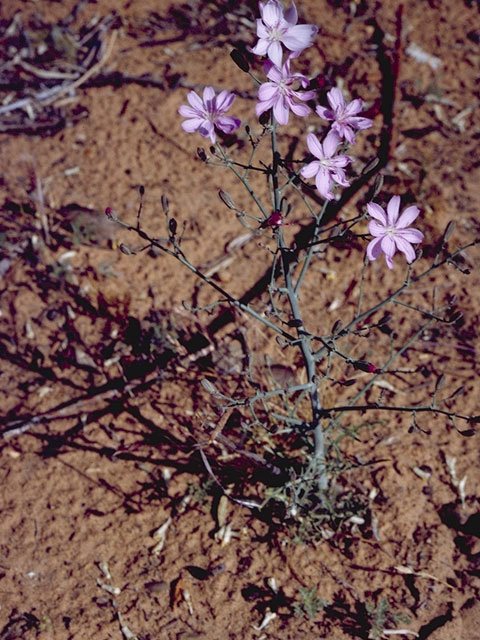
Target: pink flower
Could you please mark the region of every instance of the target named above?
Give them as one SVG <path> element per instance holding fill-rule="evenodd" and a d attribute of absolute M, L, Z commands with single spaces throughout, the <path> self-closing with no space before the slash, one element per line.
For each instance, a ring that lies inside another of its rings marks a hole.
<path fill-rule="evenodd" d="M 421 210 L 416 206 L 408 206 L 399 217 L 400 196 L 393 196 L 387 206 L 387 212 L 376 203 L 367 203 L 367 210 L 370 216 L 376 219 L 369 222 L 369 233 L 375 237 L 367 246 L 367 257 L 372 261 L 379 257 L 383 251 L 388 268 L 393 269 L 392 259 L 397 249 L 404 253 L 408 263 L 412 263 L 416 256 L 412 244 L 420 243 L 424 237 L 423 233 L 416 229 L 407 226 L 417 218 Z"/>
<path fill-rule="evenodd" d="M 285 12 L 279 0 L 269 0 L 265 3 L 259 1 L 259 8 L 262 19 L 257 19 L 257 35 L 259 39 L 252 52 L 257 55 L 266 55 L 279 69 L 282 65 L 282 44 L 289 50 L 293 52 L 299 52 L 310 46 L 318 31 L 317 27 L 313 25 L 297 25 L 298 19 L 297 11 L 293 0 L 290 9 Z"/>
<path fill-rule="evenodd" d="M 360 99 L 355 99 L 347 105 L 341 91 L 337 88 L 333 88 L 327 93 L 327 97 L 331 110 L 321 106 L 317 106 L 316 113 L 322 118 L 328 120 L 333 120 L 332 129 L 337 132 L 340 137 L 346 139 L 349 143 L 354 144 L 355 140 L 354 129 L 367 129 L 373 124 L 371 119 L 356 116 L 363 108 L 363 101 Z"/>
<path fill-rule="evenodd" d="M 349 186 L 344 169 L 352 160 L 351 156 L 343 155 L 334 156 L 339 142 L 339 135 L 335 132 L 330 132 L 324 140 L 323 145 L 313 133 L 307 134 L 307 145 L 311 154 L 317 158 L 317 159 L 303 167 L 300 172 L 303 177 L 308 179 L 316 175 L 316 187 L 319 192 L 325 199 L 330 200 L 334 198 L 332 187 L 334 182 L 343 186 Z"/>
<path fill-rule="evenodd" d="M 303 74 L 290 72 L 290 58 L 295 57 L 295 53 L 287 58 L 281 70 L 268 59 L 264 64 L 264 71 L 270 81 L 261 85 L 258 92 L 259 101 L 256 106 L 255 110 L 257 117 L 269 109 L 273 107 L 273 113 L 276 120 L 280 125 L 286 125 L 289 120 L 289 112 L 290 108 L 296 115 L 303 117 L 307 116 L 310 112 L 310 108 L 306 105 L 298 102 L 299 100 L 304 101 L 314 98 L 315 91 L 309 91 L 301 92 L 294 90 L 294 86 L 300 85 L 305 88 L 309 84 L 309 80 Z"/>
<path fill-rule="evenodd" d="M 178 113 L 188 119 L 182 123 L 182 128 L 189 133 L 197 132 L 204 137 L 209 137 L 213 145 L 216 140 L 215 127 L 225 133 L 229 134 L 239 127 L 241 122 L 238 118 L 230 117 L 224 115 L 231 106 L 235 98 L 234 94 L 225 90 L 220 92 L 216 97 L 213 87 L 205 87 L 203 93 L 203 100 L 193 91 L 188 93 L 187 99 L 191 106 L 183 105 L 178 109 Z"/>

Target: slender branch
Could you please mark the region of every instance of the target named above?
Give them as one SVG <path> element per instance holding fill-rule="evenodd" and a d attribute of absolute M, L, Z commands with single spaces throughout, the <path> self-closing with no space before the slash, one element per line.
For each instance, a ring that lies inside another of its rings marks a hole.
<path fill-rule="evenodd" d="M 451 254 L 447 256 L 442 260 L 431 266 L 423 272 L 407 281 L 400 287 L 386 298 L 362 313 L 358 316 L 355 316 L 353 320 L 344 327 L 339 337 L 346 336 L 351 329 L 360 322 L 385 306 L 389 303 L 392 302 L 413 283 L 421 280 L 446 263 L 452 263 L 455 258 L 464 251 L 469 248 L 480 244 L 480 237 L 473 241 L 459 248 Z M 314 358 L 317 360 L 325 355 L 326 347 L 324 346 L 314 353 Z"/>
<path fill-rule="evenodd" d="M 480 416 L 469 416 L 441 409 L 427 405 L 397 406 L 375 405 L 370 404 L 364 405 L 350 405 L 338 406 L 323 409 L 322 413 L 326 416 L 339 412 L 349 412 L 353 411 L 362 412 L 373 410 L 395 412 L 410 412 L 412 413 L 425 412 L 443 415 L 450 419 L 455 418 L 474 423 L 480 422 Z"/>
<path fill-rule="evenodd" d="M 264 218 L 267 220 L 270 214 L 268 213 L 248 182 L 249 181 L 245 177 L 241 175 L 232 162 L 221 145 L 217 143 L 217 148 L 221 154 L 225 162 L 225 164 L 234 174 L 243 185 L 261 212 Z"/>
<path fill-rule="evenodd" d="M 424 331 L 434 320 L 430 319 L 421 327 L 414 334 L 406 343 L 391 356 L 383 366 L 380 372 L 373 376 L 369 381 L 349 402 L 349 406 L 354 406 L 357 402 L 374 384 L 381 375 L 387 371 L 389 366 L 409 348 L 420 336 Z M 335 418 L 334 422 L 338 424 L 338 420 L 343 415 L 341 411 L 339 416 Z"/>
<path fill-rule="evenodd" d="M 223 296 L 229 303 L 258 320 L 288 341 L 296 339 L 292 335 L 282 329 L 271 322 L 266 318 L 247 305 L 243 303 L 226 291 L 213 280 L 202 272 L 189 261 L 177 245 L 175 245 L 175 250 L 171 250 L 152 238 L 143 230 L 121 220 L 112 212 L 109 212 L 111 217 L 129 231 L 133 231 L 152 246 L 154 246 L 165 253 L 175 258 L 199 278 Z"/>
<path fill-rule="evenodd" d="M 328 205 L 328 201 L 326 199 L 319 214 L 315 218 L 315 225 L 312 236 L 312 242 L 309 247 L 307 251 L 301 271 L 296 283 L 294 291 L 297 296 L 298 292 L 301 286 L 309 266 L 313 255 L 314 249 L 314 245 L 317 239 L 317 236 L 320 230 L 320 226 L 325 212 Z"/>
<path fill-rule="evenodd" d="M 311 426 L 314 432 L 315 448 L 314 464 L 317 474 L 319 489 L 323 492 L 327 487 L 328 481 L 325 466 L 325 450 L 323 429 L 321 419 L 321 404 L 317 386 L 315 382 L 316 374 L 316 366 L 311 347 L 309 334 L 305 329 L 303 320 L 299 306 L 297 293 L 294 285 L 290 267 L 290 257 L 287 252 L 284 240 L 282 227 L 280 225 L 276 231 L 278 246 L 281 252 L 283 272 L 286 286 L 286 292 L 296 327 L 300 347 L 302 354 L 308 382 L 312 384 L 309 394 L 312 413 Z M 279 211 L 280 198 L 278 187 L 278 154 L 276 140 L 276 125 L 272 112 L 272 152 L 273 156 L 272 175 L 274 210 Z"/>

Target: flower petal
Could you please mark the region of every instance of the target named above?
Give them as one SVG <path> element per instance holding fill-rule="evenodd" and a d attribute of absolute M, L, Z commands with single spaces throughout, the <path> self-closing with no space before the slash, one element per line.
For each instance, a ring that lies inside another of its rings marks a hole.
<path fill-rule="evenodd" d="M 418 243 L 422 242 L 424 238 L 424 234 L 420 231 L 412 228 L 408 228 L 406 229 L 402 229 L 398 230 L 396 235 L 411 243 Z"/>
<path fill-rule="evenodd" d="M 323 143 L 324 157 L 327 158 L 331 158 L 335 153 L 339 143 L 339 137 L 337 131 L 331 130 L 327 135 Z"/>
<path fill-rule="evenodd" d="M 260 39 L 255 46 L 250 51 L 256 55 L 263 56 L 267 54 L 267 51 L 270 45 L 270 42 L 266 39 Z"/>
<path fill-rule="evenodd" d="M 355 136 L 353 130 L 348 126 L 344 123 L 340 123 L 337 121 L 332 124 L 332 129 L 338 133 L 339 137 L 345 139 L 352 145 L 355 143 Z"/>
<path fill-rule="evenodd" d="M 352 127 L 356 129 L 363 130 L 371 127 L 374 122 L 370 119 L 362 117 L 352 116 L 348 118 L 348 124 Z"/>
<path fill-rule="evenodd" d="M 390 256 L 386 255 L 385 254 L 385 258 L 387 266 L 389 269 L 393 269 L 394 268 L 394 264 L 392 259 Z"/>
<path fill-rule="evenodd" d="M 331 190 L 333 183 L 332 179 L 329 172 L 325 168 L 320 166 L 319 170 L 316 177 L 316 187 L 319 192 L 324 198 L 328 200 L 333 200 L 334 196 Z"/>
<path fill-rule="evenodd" d="M 191 118 L 197 118 L 201 117 L 202 120 L 203 118 L 203 114 L 199 114 L 198 110 L 193 108 L 193 107 L 186 105 L 181 105 L 178 110 L 178 112 L 182 117 Z"/>
<path fill-rule="evenodd" d="M 407 228 L 418 216 L 421 210 L 416 206 L 408 206 L 400 216 L 395 226 L 398 229 Z"/>
<path fill-rule="evenodd" d="M 303 178 L 307 179 L 311 178 L 316 175 L 321 165 L 318 161 L 313 161 L 308 164 L 300 170 L 300 174 L 301 174 Z"/>
<path fill-rule="evenodd" d="M 268 78 L 274 83 L 279 84 L 284 78 L 284 76 L 279 68 L 269 60 L 267 60 L 264 65 L 264 71 Z"/>
<path fill-rule="evenodd" d="M 308 133 L 306 139 L 307 145 L 310 153 L 320 160 L 324 158 L 324 154 L 322 146 L 317 137 L 312 133 Z"/>
<path fill-rule="evenodd" d="M 187 95 L 187 99 L 191 106 L 195 109 L 200 113 L 204 114 L 205 113 L 205 109 L 203 103 L 201 99 L 194 91 L 190 91 Z"/>
<path fill-rule="evenodd" d="M 392 257 L 395 253 L 396 249 L 396 245 L 393 239 L 388 235 L 384 235 L 381 240 L 381 244 L 382 250 L 387 256 Z"/>
<path fill-rule="evenodd" d="M 391 198 L 387 205 L 387 218 L 389 226 L 396 226 L 400 205 L 400 201 L 401 201 L 400 197 L 396 195 Z"/>
<path fill-rule="evenodd" d="M 346 175 L 343 169 L 339 168 L 335 168 L 331 173 L 332 176 L 336 183 L 342 186 L 346 187 L 350 186 L 350 182 L 347 180 Z"/>
<path fill-rule="evenodd" d="M 233 93 L 226 90 L 222 90 L 216 98 L 216 109 L 217 113 L 225 113 L 232 105 L 235 99 L 235 95 Z"/>
<path fill-rule="evenodd" d="M 241 123 L 241 120 L 237 118 L 228 116 L 221 116 L 215 119 L 215 126 L 222 131 L 227 134 L 229 134 L 240 127 Z"/>
<path fill-rule="evenodd" d="M 198 130 L 199 133 L 204 137 L 209 137 L 212 143 L 213 144 L 214 144 L 216 140 L 216 136 L 213 123 L 210 121 L 207 120 L 203 121 L 201 126 Z"/>
<path fill-rule="evenodd" d="M 319 117 L 326 120 L 334 120 L 335 116 L 331 109 L 327 109 L 327 108 L 321 106 L 317 106 L 315 110 Z"/>
<path fill-rule="evenodd" d="M 345 167 L 353 161 L 352 157 L 343 154 L 330 158 L 329 163 L 329 165 L 333 168 L 343 168 Z"/>
<path fill-rule="evenodd" d="M 262 19 L 266 26 L 272 28 L 276 28 L 280 22 L 283 18 L 283 11 L 281 7 L 275 2 L 269 0 L 263 8 Z"/>
<path fill-rule="evenodd" d="M 397 248 L 405 254 L 408 264 L 414 261 L 416 256 L 413 248 L 411 244 L 403 238 L 399 236 L 395 236 L 394 240 Z"/>
<path fill-rule="evenodd" d="M 371 202 L 366 205 L 369 215 L 379 221 L 382 225 L 387 226 L 387 218 L 385 212 L 382 207 L 375 203 Z"/>
<path fill-rule="evenodd" d="M 313 99 L 315 96 L 315 91 L 295 91 L 294 94 L 297 98 L 303 101 L 307 101 Z"/>
<path fill-rule="evenodd" d="M 259 100 L 262 101 L 270 100 L 277 97 L 279 90 L 278 85 L 272 82 L 262 84 L 259 88 L 258 93 Z"/>
<path fill-rule="evenodd" d="M 382 252 L 381 243 L 381 238 L 377 237 L 368 243 L 366 254 L 369 260 L 373 261 L 380 256 Z"/>
<path fill-rule="evenodd" d="M 256 22 L 257 28 L 256 33 L 258 38 L 268 40 L 269 35 L 269 31 L 264 24 L 262 19 L 257 19 Z"/>
<path fill-rule="evenodd" d="M 333 87 L 327 94 L 327 98 L 330 105 L 333 110 L 338 113 L 338 111 L 342 110 L 345 106 L 345 101 L 342 93 L 340 89 Z"/>
<path fill-rule="evenodd" d="M 291 79 L 290 77 L 292 76 L 290 69 L 290 56 L 297 55 L 294 51 L 294 54 L 291 54 L 288 56 L 283 64 L 281 71 L 283 77 Z M 300 74 L 293 74 L 296 75 L 302 75 Z"/>
<path fill-rule="evenodd" d="M 363 100 L 362 100 L 358 98 L 350 102 L 345 108 L 345 116 L 349 118 L 356 115 L 358 113 L 363 110 Z"/>
<path fill-rule="evenodd" d="M 192 133 L 198 131 L 203 125 L 205 121 L 203 118 L 193 118 L 184 121 L 181 123 L 182 129 L 188 133 Z"/>
<path fill-rule="evenodd" d="M 282 65 L 282 61 L 283 51 L 280 42 L 275 41 L 270 43 L 267 50 L 267 54 L 270 60 L 280 69 Z"/>
<path fill-rule="evenodd" d="M 284 96 L 279 96 L 274 104 L 273 109 L 273 114 L 276 120 L 280 125 L 284 125 L 288 124 L 289 118 L 289 111 L 288 104 Z"/>
<path fill-rule="evenodd" d="M 369 233 L 375 237 L 379 237 L 385 235 L 385 227 L 377 222 L 373 220 L 372 219 L 369 223 Z"/>
<path fill-rule="evenodd" d="M 290 107 L 293 112 L 296 115 L 301 117 L 305 117 L 309 115 L 310 111 L 310 109 L 307 105 L 303 104 L 299 104 L 294 102 L 290 102 Z"/>
<path fill-rule="evenodd" d="M 311 46 L 312 42 L 318 31 L 317 27 L 312 25 L 302 24 L 303 25 L 290 26 L 281 38 L 281 41 L 285 47 L 292 51 L 299 51 Z"/>
<path fill-rule="evenodd" d="M 271 108 L 272 108 L 274 103 L 275 103 L 276 97 L 275 95 L 272 99 L 265 101 L 258 101 L 255 107 L 255 113 L 257 117 L 258 117 L 266 111 Z"/>
<path fill-rule="evenodd" d="M 285 16 L 285 20 L 292 25 L 296 25 L 298 21 L 298 15 L 294 1 L 292 0 L 292 3 L 289 9 L 286 11 Z"/>
<path fill-rule="evenodd" d="M 205 106 L 212 101 L 215 97 L 215 92 L 212 86 L 206 86 L 203 91 L 203 103 Z"/>

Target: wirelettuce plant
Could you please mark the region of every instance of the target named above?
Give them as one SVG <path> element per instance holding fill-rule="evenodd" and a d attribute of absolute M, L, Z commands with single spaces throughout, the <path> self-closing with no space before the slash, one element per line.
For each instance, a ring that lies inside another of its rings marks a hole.
<path fill-rule="evenodd" d="M 221 301 L 248 315 L 274 333 L 283 349 L 298 351 L 304 370 L 305 383 L 266 389 L 267 379 L 252 385 L 250 394 L 232 398 L 219 392 L 209 380 L 204 385 L 216 398 L 220 413 L 233 409 L 250 413 L 250 427 L 264 424 L 266 418 L 276 424 L 277 438 L 300 435 L 306 454 L 284 485 L 282 495 L 292 516 L 313 498 L 323 510 L 330 505 L 335 493 L 335 477 L 342 465 L 338 464 L 338 429 L 348 414 L 403 412 L 411 415 L 413 429 L 425 430 L 416 421 L 423 412 L 446 417 L 459 432 L 469 436 L 480 417 L 463 415 L 450 407 L 463 390 L 461 386 L 446 397 L 440 397 L 445 378 L 440 375 L 428 400 L 400 405 L 388 402 L 382 394 L 372 403 L 365 400 L 369 392 L 434 323 L 449 324 L 457 318 L 453 298 L 442 306 L 434 298 L 430 308 L 408 303 L 404 294 L 417 283 L 448 263 L 459 268 L 464 251 L 479 240 L 449 252 L 446 245 L 454 227 L 450 223 L 436 249 L 420 262 L 419 246 L 425 238 L 423 232 L 410 226 L 415 220 L 421 227 L 420 208 L 410 203 L 402 210 L 400 195 L 380 196 L 383 181 L 377 177 L 369 193 L 371 198 L 380 198 L 384 206 L 370 200 L 356 217 L 332 222 L 330 206 L 338 201 L 341 188 L 350 186 L 349 168 L 356 136 L 373 125 L 371 120 L 362 116 L 363 102 L 359 97 L 347 103 L 341 90 L 335 86 L 326 93 L 328 106 L 316 105 L 315 133 L 307 133 L 305 157 L 296 163 L 281 156 L 276 142 L 289 123 L 291 114 L 302 118 L 309 115 L 318 93 L 305 75 L 291 70 L 298 56 L 311 45 L 319 29 L 313 25 L 299 24 L 295 3 L 285 12 L 279 0 L 269 0 L 259 4 L 261 17 L 257 21 L 258 42 L 249 52 L 267 59 L 262 63 L 266 80 L 259 80 L 240 51 L 232 52 L 233 61 L 259 85 L 255 113 L 262 123 L 257 134 L 247 127 L 247 136 L 251 149 L 246 161 L 241 161 L 218 140 L 231 135 L 241 127 L 240 119 L 227 115 L 234 102 L 235 93 L 206 86 L 201 97 L 192 91 L 187 94 L 188 105 L 179 107 L 186 133 L 197 133 L 211 141 L 210 153 L 199 148 L 199 157 L 210 164 L 225 167 L 235 175 L 251 198 L 253 211 L 237 208 L 230 195 L 221 190 L 220 198 L 252 232 L 272 234 L 277 249 L 264 254 L 271 259 L 268 314 L 261 312 L 224 289 L 219 282 L 193 265 L 184 251 L 176 220 L 169 216 L 168 203 L 163 201 L 169 241 L 156 241 L 140 226 L 140 214 L 135 225 L 118 221 L 153 246 L 173 257 L 219 294 Z M 401 259 L 394 254 L 402 252 L 408 264 L 404 282 L 392 293 L 367 308 L 362 308 L 362 287 L 353 317 L 336 321 L 330 331 L 313 332 L 304 319 L 302 288 L 310 267 L 322 257 L 319 248 L 353 239 L 366 245 L 366 259 L 359 267 L 359 272 L 383 254 L 388 269 L 401 268 Z M 354 356 L 355 349 L 343 347 L 348 340 L 361 339 L 368 330 L 390 336 L 390 354 L 380 362 Z M 291 192 L 301 199 L 312 222 L 308 241 L 299 246 L 287 246 L 283 229 L 296 215 L 289 202 Z M 399 304 L 422 320 L 408 338 L 397 338 L 388 309 Z M 266 202 L 252 185 L 251 174 L 265 176 L 271 196 Z M 270 139 L 271 160 L 268 165 L 255 161 L 259 147 Z M 320 390 L 329 384 L 340 391 L 329 394 L 341 402 L 322 402 Z M 364 374 L 360 382 L 349 378 L 353 369 Z M 369 215 L 368 231 L 373 238 L 366 244 L 365 220 Z M 314 196 L 308 182 L 313 179 L 320 198 Z M 343 425 L 343 435 L 354 435 L 352 429 Z M 418 373 L 420 366 L 410 365 L 410 373 Z M 311 406 L 305 419 L 305 398 Z M 119 220 L 110 209 L 107 214 Z M 284 400 L 280 409 L 277 400 Z"/>

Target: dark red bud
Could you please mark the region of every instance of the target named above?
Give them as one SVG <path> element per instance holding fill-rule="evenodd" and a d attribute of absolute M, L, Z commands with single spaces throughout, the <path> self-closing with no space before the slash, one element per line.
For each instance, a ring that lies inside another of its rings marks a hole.
<path fill-rule="evenodd" d="M 281 226 L 286 224 L 280 211 L 279 211 L 272 213 L 269 218 L 262 223 L 261 227 L 264 228 L 270 226 L 270 227 L 274 227 Z"/>
<path fill-rule="evenodd" d="M 358 361 L 352 363 L 352 364 L 354 368 L 368 373 L 381 373 L 381 370 L 376 367 L 371 363 L 366 361 L 360 360 Z"/>

